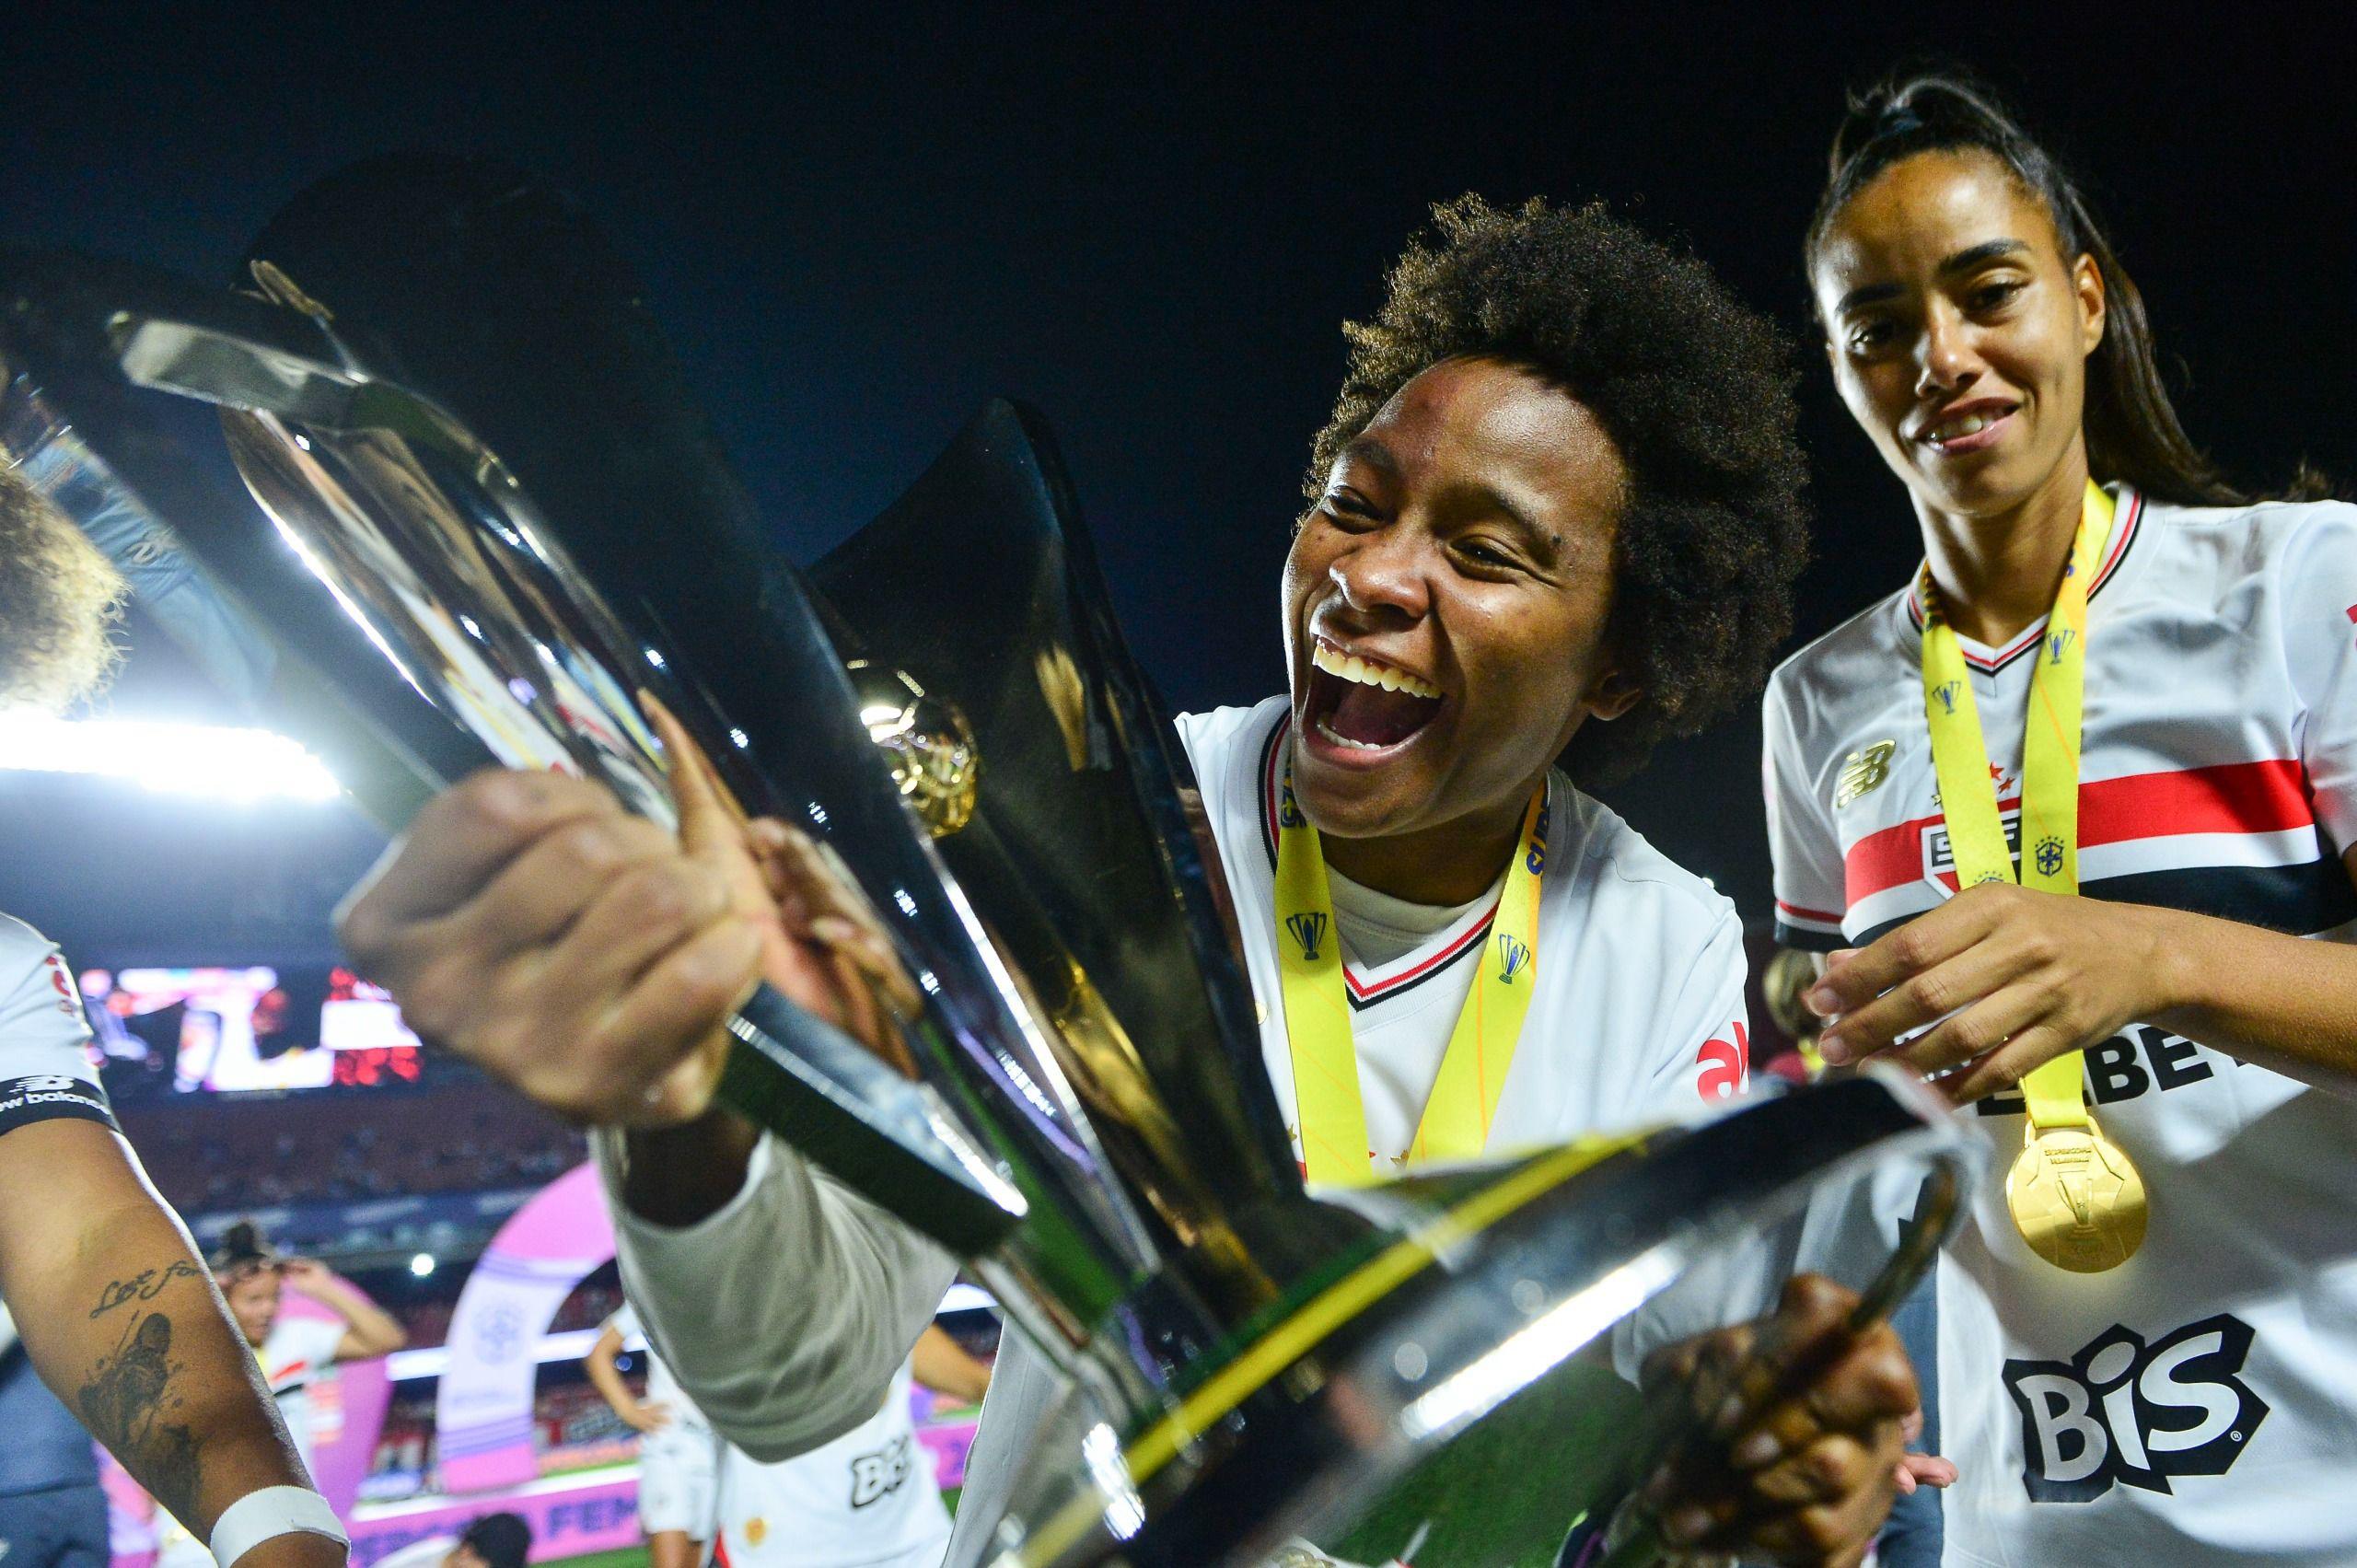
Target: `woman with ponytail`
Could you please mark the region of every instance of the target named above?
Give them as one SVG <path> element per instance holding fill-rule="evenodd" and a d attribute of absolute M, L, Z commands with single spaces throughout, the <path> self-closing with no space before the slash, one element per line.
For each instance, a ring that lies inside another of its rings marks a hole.
<path fill-rule="evenodd" d="M 1926 558 L 1914 578 L 1783 665 L 1766 696 L 1768 797 L 1782 940 L 1828 955 L 1808 999 L 1829 1063 L 1887 1059 L 1928 1074 L 1992 1140 L 1992 1166 L 1938 1278 L 1939 1445 L 1962 1471 L 1944 1501 L 1950 1563 L 2357 1562 L 2357 1496 L 2340 1481 L 2357 1420 L 2357 508 L 2325 499 L 2313 475 L 2265 497 L 2235 487 L 2185 433 L 2162 383 L 2144 304 L 2071 176 L 1988 92 L 1951 75 L 1900 78 L 1851 104 L 1805 249 L 1808 278 L 1837 390 L 1910 495 Z"/>

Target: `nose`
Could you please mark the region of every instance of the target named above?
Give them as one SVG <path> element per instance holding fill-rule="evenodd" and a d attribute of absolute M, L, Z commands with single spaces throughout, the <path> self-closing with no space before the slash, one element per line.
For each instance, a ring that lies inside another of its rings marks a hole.
<path fill-rule="evenodd" d="M 1403 523 L 1362 535 L 1353 547 L 1333 560 L 1328 571 L 1345 605 L 1371 629 L 1385 622 L 1406 623 L 1421 619 L 1430 608 L 1430 586 L 1427 568 L 1430 547 L 1422 530 Z"/>
<path fill-rule="evenodd" d="M 1969 328 L 1959 311 L 1944 300 L 1935 302 L 1926 318 L 1918 344 L 1918 376 L 1915 390 L 1921 400 L 1949 396 L 1971 385 L 1983 370 Z"/>

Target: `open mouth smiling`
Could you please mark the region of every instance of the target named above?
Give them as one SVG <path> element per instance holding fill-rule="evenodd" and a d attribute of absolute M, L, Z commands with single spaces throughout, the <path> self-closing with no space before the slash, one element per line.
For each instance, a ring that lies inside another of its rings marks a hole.
<path fill-rule="evenodd" d="M 1311 738 L 1349 761 L 1374 761 L 1403 747 L 1426 728 L 1446 704 L 1444 694 L 1436 685 L 1414 674 L 1342 648 L 1321 638 L 1313 639 L 1307 700 L 1304 717 Z"/>

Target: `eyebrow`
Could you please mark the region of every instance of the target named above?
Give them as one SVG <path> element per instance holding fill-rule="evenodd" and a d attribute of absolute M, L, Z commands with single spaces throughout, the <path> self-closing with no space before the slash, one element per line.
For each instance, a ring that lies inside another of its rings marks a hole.
<path fill-rule="evenodd" d="M 1381 441 L 1372 436 L 1361 435 L 1350 442 L 1341 453 L 1341 463 L 1363 462 L 1379 471 L 1387 478 L 1397 478 L 1399 467 L 1396 458 Z"/>
<path fill-rule="evenodd" d="M 1477 482 L 1470 487 L 1474 494 L 1487 506 L 1504 517 L 1517 533 L 1522 534 L 1534 553 L 1550 563 L 1560 557 L 1562 545 L 1562 534 L 1541 525 L 1515 502 L 1491 485 Z"/>
<path fill-rule="evenodd" d="M 2026 241 L 2013 238 L 1999 238 L 1972 246 L 1950 255 L 1939 263 L 1935 273 L 1944 278 L 1966 272 L 1997 257 L 2028 253 L 2030 247 Z M 1903 290 L 1896 284 L 1876 284 L 1863 286 L 1844 294 L 1837 304 L 1835 314 L 1843 314 L 1859 306 L 1876 303 L 1898 296 Z"/>

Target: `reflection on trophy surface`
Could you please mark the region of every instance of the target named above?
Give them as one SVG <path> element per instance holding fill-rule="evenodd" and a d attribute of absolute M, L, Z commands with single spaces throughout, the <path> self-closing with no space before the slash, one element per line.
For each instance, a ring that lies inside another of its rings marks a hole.
<path fill-rule="evenodd" d="M 1119 635 L 1061 470 L 1035 415 L 990 406 L 900 501 L 804 577 L 773 557 L 621 265 L 571 208 L 513 173 L 413 159 L 362 166 L 308 192 L 264 233 L 242 294 L 14 257 L 6 353 L 99 457 L 270 619 L 292 657 L 358 704 L 385 750 L 433 779 L 484 759 L 600 779 L 638 813 L 670 821 L 666 758 L 638 693 L 677 714 L 743 809 L 807 826 L 901 962 L 914 1084 L 766 992 L 745 1007 L 723 1096 L 879 1202 L 960 1253 L 1068 1384 L 1032 1439 L 994 1536 L 1004 1563 L 1249 1564 L 1319 1548 L 1357 1562 L 1544 1562 L 1582 1515 L 1610 1508 L 1681 1434 L 1677 1412 L 1644 1404 L 1624 1374 L 1649 1337 L 1751 1316 L 1830 1216 L 1897 1191 L 1916 1218 L 1902 1242 L 1852 1244 L 1840 1270 L 1877 1306 L 1918 1274 L 1953 1212 L 1959 1141 L 1903 1088 L 1864 1076 L 1752 1106 L 1711 1124 L 1553 1148 L 1331 1196 L 1305 1193 L 1260 1063 L 1252 997 L 1221 927 L 1182 798 L 1188 766 Z M 214 490 L 190 401 L 217 405 L 230 460 L 271 522 Z M 1479 1510 L 1527 1521 L 1469 1554 L 1446 1520 Z"/>

